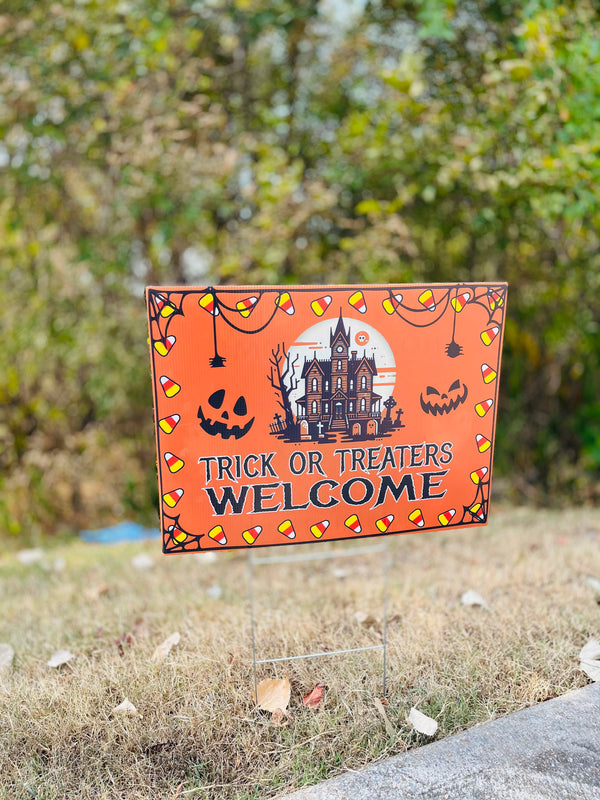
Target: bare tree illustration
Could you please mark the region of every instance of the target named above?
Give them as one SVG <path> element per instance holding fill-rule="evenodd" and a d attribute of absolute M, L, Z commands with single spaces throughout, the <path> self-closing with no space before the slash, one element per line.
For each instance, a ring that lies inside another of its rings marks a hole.
<path fill-rule="evenodd" d="M 291 392 L 297 388 L 298 380 L 295 375 L 296 367 L 299 357 L 298 353 L 292 360 L 288 351 L 286 352 L 285 343 L 277 344 L 277 349 L 272 349 L 269 361 L 271 365 L 270 374 L 267 376 L 269 381 L 279 396 L 278 403 L 284 411 L 286 428 L 291 431 L 295 423 L 290 397 Z"/>

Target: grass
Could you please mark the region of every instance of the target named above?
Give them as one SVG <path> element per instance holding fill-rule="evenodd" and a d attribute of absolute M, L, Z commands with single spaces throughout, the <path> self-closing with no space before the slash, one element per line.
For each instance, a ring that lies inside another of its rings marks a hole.
<path fill-rule="evenodd" d="M 495 513 L 487 528 L 390 538 L 388 658 L 388 718 L 395 732 L 391 736 L 373 700 L 381 695 L 381 651 L 259 667 L 259 678 L 289 676 L 292 684 L 291 719 L 286 727 L 274 727 L 269 714 L 254 710 L 245 554 L 223 552 L 214 562 L 204 556 L 161 557 L 157 543 L 103 547 L 73 543 L 48 551 L 42 563 L 25 567 L 9 554 L 0 563 L 0 640 L 15 648 L 15 662 L 0 694 L 0 799 L 140 800 L 178 798 L 249 800 L 274 796 L 426 743 L 404 720 L 412 706 L 439 720 L 438 738 L 586 685 L 587 677 L 578 670 L 578 652 L 589 638 L 600 634 L 600 609 L 585 576 L 600 578 L 600 511 L 587 509 L 553 512 L 505 509 Z M 261 658 L 381 643 L 381 553 L 357 558 L 255 567 L 256 647 Z M 177 629 L 182 640 L 161 665 L 151 661 L 154 648 Z M 304 709 L 301 698 L 319 682 L 327 686 L 324 702 L 316 712 Z M 461 606 L 460 595 L 471 587 L 486 597 L 490 610 Z M 57 649 L 68 649 L 77 656 L 57 671 L 45 663 Z M 139 551 L 156 556 L 153 569 L 135 570 L 130 561 Z M 118 716 L 111 712 L 127 696 L 142 716 Z M 62 570 L 52 566 L 57 558 L 65 560 Z M 355 613 L 374 618 L 361 624 Z M 308 545 L 285 553 L 305 553 Z"/>

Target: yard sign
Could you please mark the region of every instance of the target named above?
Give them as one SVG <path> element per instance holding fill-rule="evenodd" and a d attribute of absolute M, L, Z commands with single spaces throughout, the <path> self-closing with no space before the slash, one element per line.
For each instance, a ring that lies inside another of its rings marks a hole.
<path fill-rule="evenodd" d="M 172 553 L 337 540 L 485 524 L 488 514 L 502 338 L 506 305 L 506 284 L 469 283 L 420 285 L 257 287 L 150 287 L 147 292 L 164 553 Z"/>

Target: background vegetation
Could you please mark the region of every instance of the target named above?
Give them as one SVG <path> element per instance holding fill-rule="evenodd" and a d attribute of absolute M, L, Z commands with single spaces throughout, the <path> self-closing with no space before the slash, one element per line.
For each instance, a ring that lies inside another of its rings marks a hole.
<path fill-rule="evenodd" d="M 22 538 L 134 516 L 153 520 L 156 496 L 150 384 L 142 287 L 148 283 L 398 282 L 424 280 L 509 280 L 510 288 L 496 457 L 498 472 L 510 478 L 517 498 L 589 501 L 599 496 L 600 444 L 600 11 L 593 2 L 450 0 L 303 0 L 4 0 L 0 17 L 0 275 L 2 290 L 0 369 L 0 531 Z"/>

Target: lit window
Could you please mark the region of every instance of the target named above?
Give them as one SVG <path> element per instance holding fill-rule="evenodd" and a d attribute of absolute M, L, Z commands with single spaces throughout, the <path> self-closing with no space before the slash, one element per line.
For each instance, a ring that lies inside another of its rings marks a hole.
<path fill-rule="evenodd" d="M 315 378 L 313 378 L 312 381 L 312 391 L 314 392 L 318 391 L 318 380 Z"/>
<path fill-rule="evenodd" d="M 317 401 L 313 401 L 312 404 L 311 409 L 312 407 L 312 414 L 317 414 L 318 412 L 318 406 Z"/>
<path fill-rule="evenodd" d="M 366 409 L 366 403 L 365 398 L 362 398 L 360 402 L 360 409 L 361 411 L 365 411 Z"/>
<path fill-rule="evenodd" d="M 342 379 L 343 378 L 339 377 L 337 379 L 337 389 L 341 389 L 342 387 Z"/>
<path fill-rule="evenodd" d="M 366 380 L 366 376 L 363 375 L 361 378 L 361 382 L 360 386 L 361 390 L 365 390 L 367 387 Z"/>

